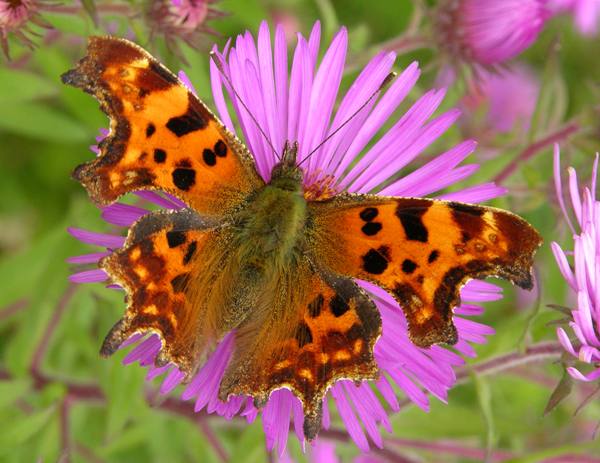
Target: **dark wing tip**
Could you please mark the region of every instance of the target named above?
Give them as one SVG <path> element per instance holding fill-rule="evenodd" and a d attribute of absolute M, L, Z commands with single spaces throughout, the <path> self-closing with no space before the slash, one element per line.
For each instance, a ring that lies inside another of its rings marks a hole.
<path fill-rule="evenodd" d="M 69 85 L 77 86 L 77 82 L 79 81 L 80 77 L 80 75 L 76 69 L 71 69 L 60 76 L 62 83 Z"/>
<path fill-rule="evenodd" d="M 419 330 L 414 326 L 409 323 L 409 337 L 412 343 L 421 348 L 427 348 L 433 345 L 443 344 L 448 345 L 455 345 L 458 341 L 458 333 L 454 323 L 450 320 L 446 326 L 437 326 Z"/>
<path fill-rule="evenodd" d="M 124 341 L 126 337 L 125 333 L 126 323 L 123 318 L 113 326 L 105 338 L 101 347 L 100 352 L 101 357 L 108 357 L 115 353 L 119 348 Z"/>
<path fill-rule="evenodd" d="M 311 413 L 307 413 L 304 418 L 303 429 L 304 434 L 305 438 L 309 441 L 313 441 L 317 436 L 321 428 L 322 424 L 322 410 L 320 407 Z"/>

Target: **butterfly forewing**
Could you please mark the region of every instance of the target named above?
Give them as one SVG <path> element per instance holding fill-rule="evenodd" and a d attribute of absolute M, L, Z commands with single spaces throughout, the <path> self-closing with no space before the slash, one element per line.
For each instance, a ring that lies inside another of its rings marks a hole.
<path fill-rule="evenodd" d="M 436 343 L 454 344 L 457 340 L 457 333 L 452 321 L 452 310 L 459 302 L 459 290 L 470 278 L 503 277 L 524 288 L 532 288 L 531 271 L 534 253 L 541 243 L 539 234 L 522 219 L 506 211 L 489 207 L 419 198 L 388 198 L 371 195 L 355 195 L 345 194 L 326 201 L 308 203 L 315 222 L 314 253 L 319 262 L 339 274 L 370 281 L 392 293 L 400 304 L 408 320 L 411 339 L 417 345 L 426 347 Z"/>
<path fill-rule="evenodd" d="M 62 76 L 63 82 L 79 87 L 99 99 L 101 109 L 111 118 L 110 133 L 100 144 L 100 154 L 97 159 L 77 167 L 73 175 L 85 186 L 93 200 L 103 205 L 112 202 L 125 193 L 142 189 L 157 189 L 173 194 L 202 214 L 217 215 L 234 208 L 247 197 L 248 193 L 263 184 L 253 166 L 253 162 L 243 145 L 221 124 L 205 105 L 188 90 L 174 75 L 140 47 L 125 40 L 109 37 L 92 37 L 89 41 L 87 54 L 75 68 Z"/>

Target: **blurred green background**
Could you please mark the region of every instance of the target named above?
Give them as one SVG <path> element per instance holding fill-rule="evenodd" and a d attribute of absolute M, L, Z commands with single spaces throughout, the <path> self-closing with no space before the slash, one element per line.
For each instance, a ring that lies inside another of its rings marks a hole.
<path fill-rule="evenodd" d="M 324 44 L 343 23 L 350 31 L 349 71 L 343 83 L 348 86 L 360 65 L 388 42 L 402 35 L 415 9 L 411 2 L 394 0 L 359 2 L 316 0 L 222 0 L 212 7 L 228 14 L 208 23 L 218 34 L 203 36 L 204 47 L 180 46 L 187 63 L 167 49 L 161 39 L 149 42 L 142 16 L 129 21 L 118 15 L 99 11 L 100 27 L 82 10 L 76 14 L 42 13 L 54 30 L 39 29 L 38 48 L 30 51 L 11 40 L 12 61 L 0 61 L 0 392 L 0 461 L 147 462 L 274 461 L 266 451 L 260 419 L 250 426 L 240 418 L 229 422 L 219 417 L 193 416 L 191 404 L 178 401 L 178 390 L 166 399 L 156 393 L 156 384 L 144 382 L 145 369 L 121 365 L 122 352 L 105 361 L 98 356 L 99 343 L 123 311 L 123 295 L 97 284 L 74 286 L 66 278 L 73 269 L 64 260 L 69 256 L 93 251 L 65 233 L 68 225 L 105 232 L 110 230 L 81 187 L 69 177 L 73 167 L 93 157 L 88 147 L 107 120 L 91 97 L 61 84 L 58 76 L 84 54 L 85 37 L 111 29 L 116 34 L 136 33 L 136 40 L 156 54 L 173 70 L 184 69 L 202 98 L 211 105 L 206 53 L 213 41 L 222 47 L 227 38 L 247 29 L 256 32 L 261 19 L 284 21 L 307 35 L 315 18 L 323 21 Z M 448 406 L 433 399 L 430 414 L 410 405 L 392 415 L 393 435 L 384 434 L 388 451 L 377 454 L 392 461 L 482 461 L 487 454 L 489 461 L 600 461 L 600 444 L 592 437 L 600 416 L 597 398 L 575 414 L 577 408 L 598 386 L 574 384 L 571 393 L 545 417 L 544 410 L 564 371 L 551 322 L 562 317 L 546 305 L 573 303 L 554 263 L 548 244 L 553 241 L 572 246 L 556 205 L 551 180 L 551 147 L 547 144 L 503 181 L 510 194 L 493 203 L 520 213 L 540 230 L 546 241 L 537 259 L 538 293 L 527 296 L 506 285 L 505 299 L 487 305 L 483 320 L 498 332 L 487 345 L 475 347 L 479 356 L 460 371 L 461 383 L 451 391 Z M 576 165 L 581 179 L 589 179 L 594 152 L 599 149 L 600 40 L 580 37 L 567 17 L 550 20 L 537 42 L 519 60 L 530 64 L 541 79 L 541 93 L 531 132 L 488 137 L 472 160 L 483 163 L 481 170 L 464 185 L 490 181 L 529 146 L 572 124 L 579 128 L 568 140 L 561 140 L 564 165 Z M 417 50 L 399 56 L 397 70 L 418 58 L 425 71 L 411 99 L 434 85 L 439 66 L 437 50 Z M 348 461 L 359 452 L 340 432 L 326 435 L 336 442 L 339 456 Z M 466 137 L 457 126 L 444 135 L 428 155 L 437 153 Z M 459 81 L 449 89 L 444 109 L 459 104 L 466 86 Z M 303 462 L 298 443 L 291 437 L 289 447 L 294 458 Z M 334 429 L 343 429 L 335 416 Z M 523 357 L 525 363 L 506 361 Z M 132 10 L 141 2 L 130 2 Z M 427 17 L 421 31 L 426 34 Z"/>

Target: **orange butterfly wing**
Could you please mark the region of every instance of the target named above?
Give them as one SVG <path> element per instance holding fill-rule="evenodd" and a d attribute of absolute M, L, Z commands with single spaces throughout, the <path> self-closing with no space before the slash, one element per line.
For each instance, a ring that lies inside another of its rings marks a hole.
<path fill-rule="evenodd" d="M 161 338 L 163 347 L 157 360 L 157 364 L 175 363 L 189 378 L 198 366 L 200 356 L 214 339 L 201 336 L 201 323 L 207 310 L 191 301 L 189 296 L 190 283 L 198 271 L 210 276 L 220 269 L 210 267 L 210 256 L 215 255 L 215 243 L 220 239 L 220 227 L 200 217 L 188 208 L 177 211 L 157 211 L 144 216 L 131 227 L 125 245 L 103 259 L 100 264 L 115 281 L 127 290 L 127 311 L 106 336 L 100 352 L 105 356 L 113 354 L 125 340 L 135 333 L 153 332 Z"/>
<path fill-rule="evenodd" d="M 381 320 L 377 308 L 364 291 L 349 278 L 341 277 L 313 266 L 306 258 L 302 256 L 297 265 L 282 272 L 279 285 L 265 296 L 269 301 L 267 317 L 249 317 L 236 331 L 235 351 L 221 384 L 220 394 L 223 401 L 231 394 L 248 394 L 254 397 L 256 405 L 261 406 L 266 403 L 272 391 L 284 387 L 291 389 L 302 402 L 304 413 L 304 434 L 311 441 L 321 428 L 322 403 L 327 391 L 338 379 L 350 379 L 358 381 L 378 378 L 378 370 L 373 354 L 374 346 L 381 333 Z"/>
<path fill-rule="evenodd" d="M 452 321 L 452 310 L 460 301 L 459 290 L 468 279 L 495 276 L 507 279 L 524 288 L 531 288 L 533 255 L 541 243 L 540 235 L 525 221 L 512 213 L 495 208 L 420 198 L 397 198 L 346 194 L 321 202 L 310 202 L 309 206 L 315 223 L 314 242 L 314 253 L 319 262 L 339 274 L 369 281 L 391 292 L 400 304 L 408 320 L 411 340 L 417 345 L 426 347 L 436 343 L 454 344 L 457 340 L 457 333 Z"/>
<path fill-rule="evenodd" d="M 145 189 L 158 189 L 176 196 L 202 214 L 213 215 L 232 209 L 246 198 L 250 192 L 264 184 L 254 169 L 254 162 L 241 142 L 225 128 L 203 103 L 196 97 L 166 68 L 140 47 L 126 40 L 109 37 L 90 37 L 86 55 L 75 68 L 62 76 L 62 81 L 94 95 L 111 121 L 110 134 L 99 144 L 100 154 L 99 158 L 75 168 L 74 177 L 85 186 L 93 200 L 100 204 L 109 204 L 127 192 Z"/>

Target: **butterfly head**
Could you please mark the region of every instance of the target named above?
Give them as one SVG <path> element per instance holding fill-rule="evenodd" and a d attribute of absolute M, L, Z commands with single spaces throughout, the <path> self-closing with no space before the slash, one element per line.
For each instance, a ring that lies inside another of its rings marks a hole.
<path fill-rule="evenodd" d="M 303 179 L 303 172 L 297 164 L 298 142 L 286 142 L 281 160 L 273 167 L 270 184 L 281 189 L 291 191 L 301 191 Z"/>

